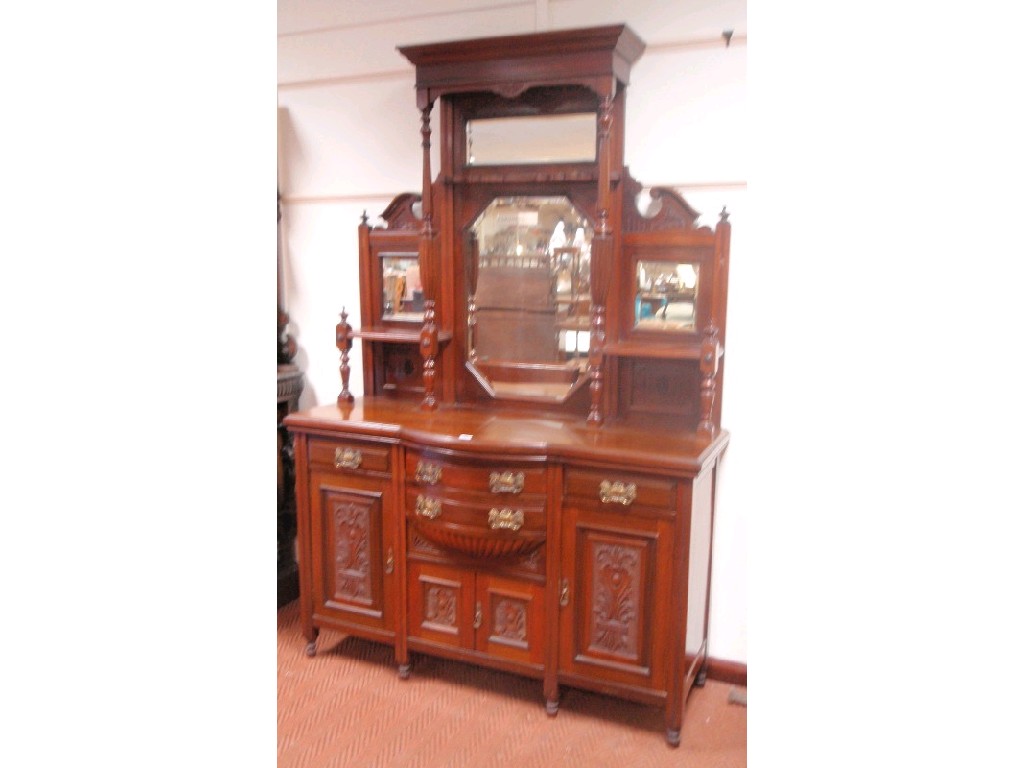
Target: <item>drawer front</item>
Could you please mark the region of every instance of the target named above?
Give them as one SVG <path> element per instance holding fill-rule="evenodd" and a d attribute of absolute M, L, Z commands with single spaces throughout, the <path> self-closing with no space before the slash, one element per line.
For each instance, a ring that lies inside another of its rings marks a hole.
<path fill-rule="evenodd" d="M 406 456 L 406 483 L 425 488 L 434 486 L 462 490 L 488 493 L 496 496 L 513 497 L 523 493 L 532 494 L 546 494 L 546 475 L 544 467 L 518 465 L 514 462 L 504 463 L 463 459 L 432 455 L 428 452 L 409 450 Z"/>
<path fill-rule="evenodd" d="M 675 511 L 677 502 L 678 480 L 626 473 L 611 470 L 586 470 L 569 467 L 565 470 L 564 495 L 570 499 L 610 510 L 625 509 L 635 506 Z"/>
<path fill-rule="evenodd" d="M 445 523 L 477 529 L 482 533 L 493 532 L 502 535 L 514 534 L 520 531 L 540 533 L 546 533 L 546 516 L 543 504 L 524 505 L 512 499 L 495 498 L 493 502 L 469 501 L 454 498 L 435 492 L 412 488 L 407 490 L 406 507 L 408 517 L 420 523 Z"/>
<path fill-rule="evenodd" d="M 544 507 L 497 503 L 493 504 L 472 503 L 436 494 L 421 493 L 409 488 L 406 498 L 406 514 L 412 528 L 424 539 L 446 552 L 507 565 L 528 556 L 542 546 L 546 537 L 546 517 Z"/>
<path fill-rule="evenodd" d="M 312 467 L 351 472 L 388 472 L 390 468 L 390 448 L 384 445 L 348 440 L 313 439 L 309 440 L 309 459 Z"/>

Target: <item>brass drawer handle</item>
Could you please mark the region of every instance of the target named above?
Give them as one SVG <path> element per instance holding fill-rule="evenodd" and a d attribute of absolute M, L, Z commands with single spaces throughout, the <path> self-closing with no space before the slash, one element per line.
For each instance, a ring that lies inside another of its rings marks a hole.
<path fill-rule="evenodd" d="M 493 508 L 489 511 L 488 520 L 488 524 L 491 530 L 505 530 L 518 531 L 523 525 L 525 521 L 524 511 L 520 510 L 514 510 L 506 508 L 500 509 Z"/>
<path fill-rule="evenodd" d="M 362 459 L 361 451 L 349 447 L 343 448 L 338 447 L 335 451 L 335 464 L 336 468 L 355 469 L 361 465 Z"/>
<path fill-rule="evenodd" d="M 442 501 L 439 499 L 434 499 L 420 495 L 416 498 L 416 514 L 421 517 L 432 520 L 440 516 L 442 509 Z"/>
<path fill-rule="evenodd" d="M 442 469 L 441 465 L 433 463 L 420 461 L 417 464 L 415 475 L 416 482 L 432 485 L 436 484 L 440 481 L 442 473 Z"/>
<path fill-rule="evenodd" d="M 482 605 L 480 601 L 476 602 L 473 626 L 474 629 L 478 629 L 482 626 L 483 620 L 483 616 Z"/>
<path fill-rule="evenodd" d="M 564 608 L 568 606 L 569 602 L 569 584 L 568 579 L 564 578 L 561 581 L 561 587 L 559 599 L 559 605 Z"/>
<path fill-rule="evenodd" d="M 525 477 L 524 472 L 515 472 L 508 471 L 504 472 L 491 472 L 489 479 L 489 485 L 491 493 L 507 493 L 516 494 L 521 493 L 524 487 Z"/>
<path fill-rule="evenodd" d="M 393 553 L 393 549 L 389 546 L 387 557 L 385 561 L 384 568 L 385 574 L 392 574 L 394 570 L 395 562 Z"/>
<path fill-rule="evenodd" d="M 613 483 L 607 480 L 600 482 L 599 491 L 600 499 L 602 503 L 617 503 L 627 506 L 631 505 L 636 498 L 637 488 L 635 483 L 624 484 L 624 483 L 617 481 Z"/>

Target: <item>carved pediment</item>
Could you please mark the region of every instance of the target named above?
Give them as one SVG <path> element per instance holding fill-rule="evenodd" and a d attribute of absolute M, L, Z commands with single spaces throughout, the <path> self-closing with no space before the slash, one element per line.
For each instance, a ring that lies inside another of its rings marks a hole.
<path fill-rule="evenodd" d="M 649 190 L 651 205 L 647 211 L 641 212 L 638 206 L 638 198 L 644 187 L 629 174 L 627 169 L 623 184 L 624 211 L 623 216 L 623 229 L 627 232 L 648 232 L 678 229 L 693 229 L 700 214 L 688 204 L 682 196 L 672 189 L 664 187 L 654 187 Z"/>
<path fill-rule="evenodd" d="M 381 215 L 382 219 L 386 222 L 387 230 L 411 230 L 418 231 L 422 225 L 422 218 L 419 214 L 419 205 L 421 201 L 421 195 L 413 193 L 403 193 L 394 198 Z"/>

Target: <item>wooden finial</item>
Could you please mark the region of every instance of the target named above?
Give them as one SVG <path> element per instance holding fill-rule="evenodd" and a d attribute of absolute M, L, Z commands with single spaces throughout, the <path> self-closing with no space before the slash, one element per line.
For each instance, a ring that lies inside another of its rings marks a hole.
<path fill-rule="evenodd" d="M 354 402 L 354 397 L 349 390 L 350 367 L 349 362 L 349 352 L 352 346 L 352 326 L 347 323 L 348 315 L 344 306 L 340 316 L 340 321 L 336 328 L 336 344 L 341 354 L 340 374 L 342 383 L 342 389 L 336 401 L 340 405 Z"/>

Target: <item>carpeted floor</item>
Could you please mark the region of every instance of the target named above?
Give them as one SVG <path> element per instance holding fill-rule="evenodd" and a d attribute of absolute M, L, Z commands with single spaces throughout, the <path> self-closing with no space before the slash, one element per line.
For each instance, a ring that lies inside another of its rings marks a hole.
<path fill-rule="evenodd" d="M 730 691 L 746 695 L 746 689 L 712 681 L 690 695 L 679 748 L 672 749 L 665 744 L 662 710 L 565 687 L 558 716 L 550 719 L 545 713 L 540 681 L 416 654 L 410 679 L 399 680 L 390 647 L 322 630 L 315 658 L 306 657 L 296 601 L 278 611 L 278 768 L 454 768 L 461 765 L 470 768 L 545 768 L 552 766 L 635 768 L 665 766 L 736 768 L 746 765 L 746 707 L 728 702 Z"/>

